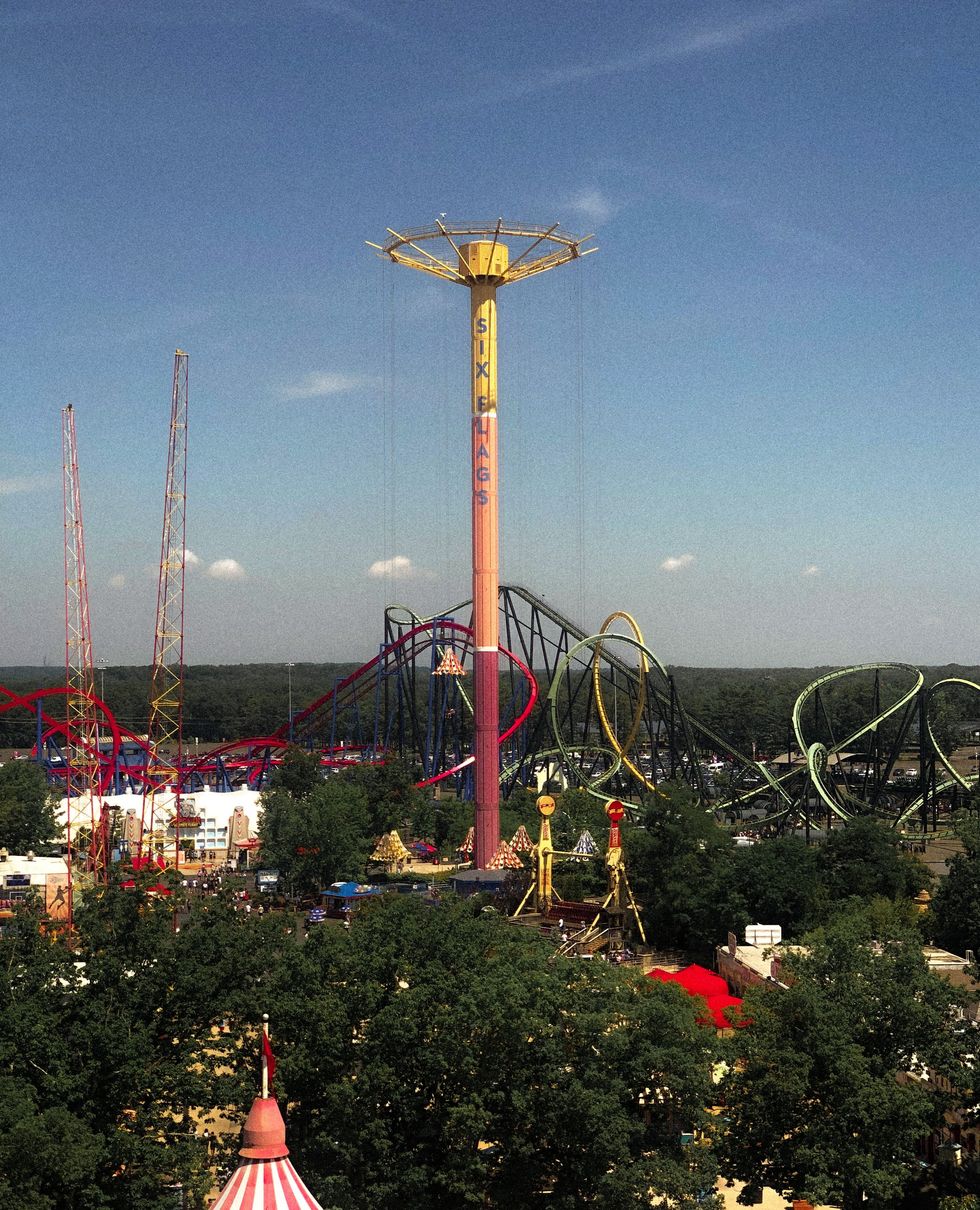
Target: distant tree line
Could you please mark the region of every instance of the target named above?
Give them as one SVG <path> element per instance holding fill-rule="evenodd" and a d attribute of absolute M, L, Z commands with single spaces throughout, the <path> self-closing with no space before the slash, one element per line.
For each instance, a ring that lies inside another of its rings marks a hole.
<path fill-rule="evenodd" d="M 284 664 L 192 665 L 185 670 L 184 730 L 185 743 L 218 743 L 251 736 L 266 736 L 288 722 L 291 679 L 294 714 L 331 689 L 338 678 L 348 675 L 357 666 L 353 664 L 295 664 L 290 671 Z M 150 666 L 122 666 L 96 669 L 94 689 L 99 696 L 104 684 L 105 700 L 119 723 L 134 734 L 145 734 L 148 727 Z M 20 694 L 36 689 L 65 685 L 64 669 L 47 668 L 0 668 L 0 684 Z M 35 727 L 33 716 L 19 710 L 0 715 L 0 747 L 28 747 L 34 743 Z M 56 718 L 63 717 L 63 703 L 44 707 Z"/>
<path fill-rule="evenodd" d="M 290 679 L 294 714 L 328 692 L 338 680 L 356 670 L 357 664 L 295 663 L 290 672 L 284 664 L 190 665 L 185 671 L 184 742 L 211 744 L 270 733 L 288 722 Z M 671 669 L 684 710 L 746 754 L 776 755 L 791 743 L 790 718 L 798 693 L 828 669 L 719 669 L 679 667 Z M 805 721 L 808 735 L 825 742 L 833 736 L 841 740 L 873 716 L 872 677 L 867 674 L 830 684 L 821 691 L 819 711 L 815 702 Z M 104 686 L 106 702 L 122 726 L 139 735 L 147 731 L 150 672 L 149 666 L 115 666 L 96 670 L 95 693 Z M 977 716 L 976 702 L 968 689 L 952 687 L 933 706 L 941 742 L 956 743 L 959 724 Z M 0 683 L 18 693 L 65 684 L 63 668 L 9 667 L 0 670 Z M 34 743 L 34 718 L 19 710 L 0 715 L 0 747 L 27 747 Z M 980 668 L 949 666 L 925 669 L 927 685 L 952 675 L 980 682 Z M 880 685 L 881 701 L 891 701 L 910 684 L 901 673 L 882 673 Z M 362 726 L 369 730 L 374 714 L 374 694 L 368 694 L 358 705 Z M 420 674 L 416 692 L 419 710 L 425 709 L 429 674 Z M 899 721 L 894 717 L 883 724 L 879 732 L 883 743 L 889 742 Z M 546 694 L 549 682 L 542 675 L 540 689 Z M 48 708 L 57 718 L 60 704 Z"/>

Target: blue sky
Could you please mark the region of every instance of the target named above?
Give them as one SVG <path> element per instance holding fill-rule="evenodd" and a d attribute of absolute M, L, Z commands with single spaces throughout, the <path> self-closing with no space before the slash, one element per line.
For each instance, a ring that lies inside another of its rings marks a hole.
<path fill-rule="evenodd" d="M 469 596 L 467 301 L 464 291 L 382 263 L 364 245 L 394 227 L 500 216 L 597 234 L 598 254 L 500 293 L 502 579 L 527 585 L 593 630 L 612 609 L 631 611 L 664 662 L 706 665 L 977 661 L 980 582 L 976 503 L 978 348 L 978 9 L 973 0 L 514 4 L 313 0 L 103 3 L 8 0 L 0 12 L 2 286 L 0 410 L 0 664 L 64 660 L 60 408 L 75 404 L 95 655 L 109 663 L 150 662 L 174 347 L 190 352 L 188 549 L 185 652 L 188 663 L 362 659 L 377 650 L 386 600 L 431 613 Z"/>

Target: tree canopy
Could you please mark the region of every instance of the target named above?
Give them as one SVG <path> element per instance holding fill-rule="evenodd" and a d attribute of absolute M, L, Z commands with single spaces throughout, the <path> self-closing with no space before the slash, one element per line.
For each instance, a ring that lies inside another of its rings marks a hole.
<path fill-rule="evenodd" d="M 784 958 L 786 988 L 749 992 L 744 1007 L 754 1024 L 738 1036 L 739 1059 L 724 1086 L 729 1123 L 720 1143 L 723 1171 L 754 1186 L 766 1184 L 785 1194 L 842 1205 L 847 1210 L 863 1204 L 883 1208 L 894 1205 L 918 1173 L 915 1145 L 940 1123 L 949 1097 L 934 1086 L 904 1074 L 929 1069 L 962 1087 L 965 1074 L 951 1027 L 956 993 L 925 966 L 919 933 L 896 905 L 881 900 L 806 936 L 805 948 Z"/>
<path fill-rule="evenodd" d="M 675 990 L 634 979 L 602 963 L 554 963 L 551 948 L 530 933 L 451 901 L 434 908 L 394 895 L 361 911 L 349 933 L 324 929 L 287 957 L 275 980 L 283 1074 L 290 1098 L 290 1144 L 324 1205 L 430 1208 L 516 1204 L 558 1207 L 638 1205 L 651 1187 L 689 1206 L 697 1193 L 713 1185 L 713 1159 L 707 1151 L 682 1147 L 680 1133 L 705 1123 L 711 1038 L 695 1023 L 693 1005 Z"/>
<path fill-rule="evenodd" d="M 51 796 L 44 773 L 36 763 L 23 760 L 5 762 L 0 768 L 0 846 L 13 853 L 41 852 L 59 835 L 60 829 L 57 821 Z"/>
<path fill-rule="evenodd" d="M 694 1006 L 678 992 L 600 963 L 556 963 L 548 944 L 465 901 L 434 906 L 395 895 L 362 910 L 349 931 L 324 927 L 297 946 L 286 917 L 236 914 L 220 897 L 190 904 L 176 933 L 170 903 L 156 899 L 139 878 L 133 890 L 109 887 L 80 904 L 73 950 L 49 943 L 26 913 L 0 939 L 0 1188 L 8 1204 L 39 1210 L 117 1210 L 171 1205 L 170 1185 L 181 1184 L 189 1206 L 200 1207 L 211 1182 L 209 1151 L 200 1131 L 220 1114 L 241 1122 L 256 1090 L 256 1024 L 269 1012 L 279 1064 L 276 1081 L 294 1161 L 324 1206 L 443 1207 L 513 1204 L 636 1206 L 653 1187 L 684 1207 L 714 1184 L 712 1152 L 683 1146 L 680 1133 L 704 1126 L 713 1036 L 696 1023 Z M 234 1137 L 212 1137 L 223 1172 L 233 1164 Z"/>
<path fill-rule="evenodd" d="M 969 949 L 976 956 L 980 951 L 980 826 L 975 812 L 961 814 L 957 820 L 956 830 L 964 851 L 955 854 L 947 861 L 948 875 L 940 881 L 932 902 L 930 924 L 937 943 L 958 954 L 965 954 Z"/>

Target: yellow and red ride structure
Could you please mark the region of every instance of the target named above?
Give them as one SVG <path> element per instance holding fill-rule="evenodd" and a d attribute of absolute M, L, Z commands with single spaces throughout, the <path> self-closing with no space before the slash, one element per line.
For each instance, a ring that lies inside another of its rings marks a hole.
<path fill-rule="evenodd" d="M 173 826 L 174 865 L 179 865 L 183 739 L 184 659 L 184 598 L 186 555 L 187 450 L 189 370 L 187 353 L 177 348 L 174 357 L 169 444 L 150 694 L 147 749 L 148 753 L 139 857 L 147 834 L 165 848 L 167 844 L 166 825 Z M 169 811 L 171 793 L 173 814 L 164 816 L 161 800 L 166 794 Z"/>
<path fill-rule="evenodd" d="M 103 882 L 107 879 L 108 849 L 100 798 L 100 742 L 99 709 L 94 691 L 94 669 L 74 407 L 70 404 L 62 409 L 65 613 L 65 749 L 66 839 L 69 877 L 67 911 L 69 927 L 73 924 L 74 889 L 85 879 Z"/>

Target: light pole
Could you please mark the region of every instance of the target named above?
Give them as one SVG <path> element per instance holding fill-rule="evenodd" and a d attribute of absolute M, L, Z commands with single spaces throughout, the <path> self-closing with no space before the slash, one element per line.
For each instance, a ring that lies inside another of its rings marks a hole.
<path fill-rule="evenodd" d="M 288 738 L 291 744 L 293 740 L 293 719 L 292 688 L 291 679 L 293 666 L 295 666 L 293 662 L 286 662 L 287 671 L 288 693 Z"/>

